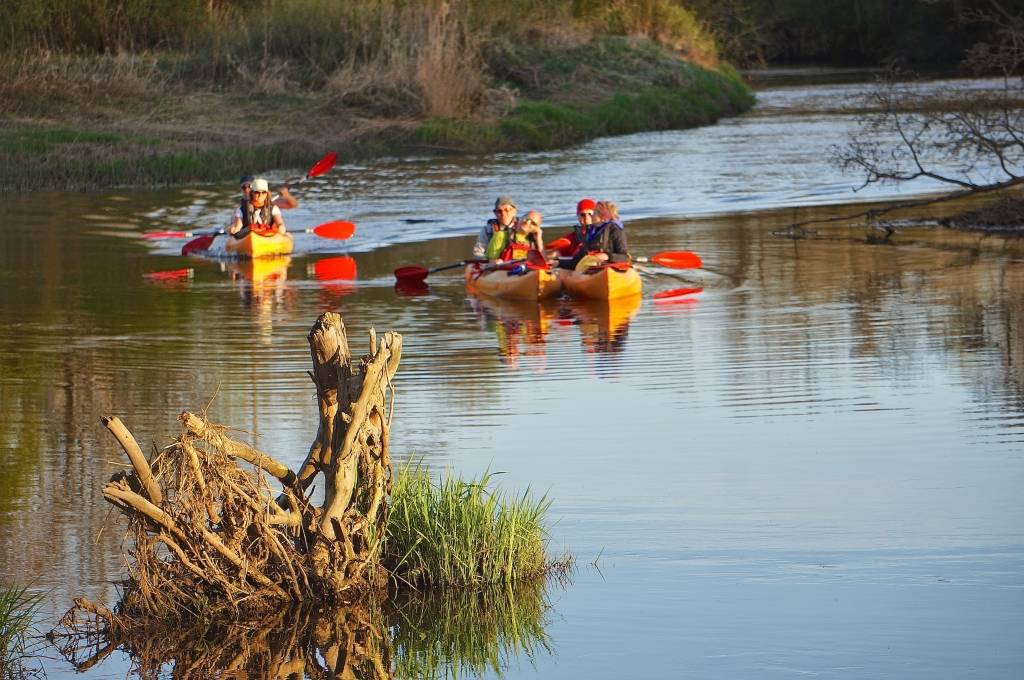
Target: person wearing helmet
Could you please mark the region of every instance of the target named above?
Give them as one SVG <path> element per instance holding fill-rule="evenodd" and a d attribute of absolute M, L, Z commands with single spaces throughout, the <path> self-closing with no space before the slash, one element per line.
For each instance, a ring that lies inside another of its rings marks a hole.
<path fill-rule="evenodd" d="M 253 231 L 264 234 L 275 233 L 285 233 L 285 227 L 280 208 L 271 202 L 268 182 L 262 178 L 254 178 L 250 184 L 248 200 L 243 202 L 239 207 L 228 229 L 228 233 L 239 239 L 243 238 Z"/>
<path fill-rule="evenodd" d="M 625 232 L 617 221 L 611 220 L 599 223 L 596 213 L 597 205 L 591 198 L 584 198 L 577 203 L 576 212 L 578 221 L 572 233 L 566 235 L 569 244 L 555 251 L 558 257 L 558 267 L 575 270 L 606 262 L 626 262 L 630 260 Z"/>

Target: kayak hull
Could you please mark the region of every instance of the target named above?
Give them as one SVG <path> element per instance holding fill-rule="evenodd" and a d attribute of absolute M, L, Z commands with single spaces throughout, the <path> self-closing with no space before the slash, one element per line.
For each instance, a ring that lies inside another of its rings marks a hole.
<path fill-rule="evenodd" d="M 467 265 L 464 276 L 467 286 L 471 291 L 501 299 L 522 300 L 537 300 L 550 298 L 558 294 L 562 288 L 560 279 L 554 272 L 542 269 L 528 269 L 525 273 L 516 275 L 507 270 L 498 270 L 481 273 L 481 265 L 475 263 Z"/>
<path fill-rule="evenodd" d="M 635 268 L 617 269 L 613 267 L 603 267 L 595 271 L 582 273 L 569 270 L 560 270 L 559 275 L 566 292 L 575 297 L 602 300 L 607 300 L 635 296 L 640 294 L 642 290 L 642 282 L 638 272 Z"/>
<path fill-rule="evenodd" d="M 288 255 L 293 251 L 293 238 L 291 234 L 274 233 L 265 235 L 250 231 L 251 232 L 241 239 L 236 239 L 232 236 L 228 236 L 225 247 L 227 252 L 238 256 L 254 258 Z"/>

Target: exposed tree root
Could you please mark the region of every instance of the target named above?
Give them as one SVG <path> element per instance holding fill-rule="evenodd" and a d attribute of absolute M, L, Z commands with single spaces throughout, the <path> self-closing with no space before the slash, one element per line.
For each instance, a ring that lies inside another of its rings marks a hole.
<path fill-rule="evenodd" d="M 103 496 L 126 515 L 132 540 L 127 587 L 114 611 L 79 600 L 65 618 L 65 626 L 103 626 L 114 632 L 147 621 L 191 621 L 266 615 L 291 602 L 353 602 L 386 586 L 387 574 L 378 559 L 387 513 L 391 480 L 387 438 L 393 401 L 392 380 L 399 364 L 402 342 L 399 334 L 370 335 L 370 353 L 353 363 L 341 317 L 327 312 L 316 321 L 309 335 L 320 414 L 318 432 L 298 475 L 268 454 L 229 437 L 227 429 L 189 411 L 180 415 L 183 433 L 147 462 L 131 433 L 116 416 L 102 419 L 131 460 L 131 471 L 117 473 L 104 487 Z M 305 493 L 318 473 L 325 477 L 326 499 L 315 506 Z"/>

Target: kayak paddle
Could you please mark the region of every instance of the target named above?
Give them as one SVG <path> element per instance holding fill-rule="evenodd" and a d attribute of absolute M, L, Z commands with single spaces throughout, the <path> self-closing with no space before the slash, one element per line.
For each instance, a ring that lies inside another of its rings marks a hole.
<path fill-rule="evenodd" d="M 313 228 L 302 230 L 298 233 L 312 233 L 323 238 L 341 240 L 350 238 L 355 232 L 355 224 L 342 220 L 337 220 L 319 225 Z M 224 228 L 203 233 L 182 246 L 181 254 L 185 255 L 206 250 L 210 247 L 217 236 L 227 234 Z"/>
<path fill-rule="evenodd" d="M 451 264 L 429 269 L 418 266 L 405 266 L 397 268 L 394 272 L 397 281 L 402 282 L 413 282 L 425 280 L 429 275 L 437 272 L 464 266 L 473 262 L 482 262 L 486 260 L 471 260 L 462 260 Z"/>
<path fill-rule="evenodd" d="M 650 257 L 633 257 L 631 261 L 639 263 L 655 263 L 666 267 L 682 269 L 685 268 L 698 268 L 702 267 L 702 260 L 697 254 L 691 251 L 662 251 Z"/>

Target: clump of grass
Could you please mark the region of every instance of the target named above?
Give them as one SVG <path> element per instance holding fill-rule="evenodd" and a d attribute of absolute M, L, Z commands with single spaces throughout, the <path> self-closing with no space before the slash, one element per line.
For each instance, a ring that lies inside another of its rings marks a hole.
<path fill-rule="evenodd" d="M 0 586 L 0 677 L 21 677 L 27 674 L 24 664 L 31 655 L 29 644 L 29 634 L 32 628 L 32 621 L 41 605 L 43 596 L 41 593 L 31 593 L 27 588 L 14 585 Z"/>
<path fill-rule="evenodd" d="M 387 526 L 387 536 L 382 561 L 398 581 L 418 587 L 467 586 L 508 583 L 540 577 L 568 561 L 556 562 L 548 557 L 546 550 L 547 535 L 543 522 L 551 501 L 545 496 L 534 498 L 528 490 L 518 497 L 508 498 L 500 490 L 490 489 L 494 474 L 486 471 L 476 480 L 465 481 L 447 474 L 435 483 L 427 472 L 419 466 L 408 466 L 399 473 L 392 490 L 392 504 Z"/>

